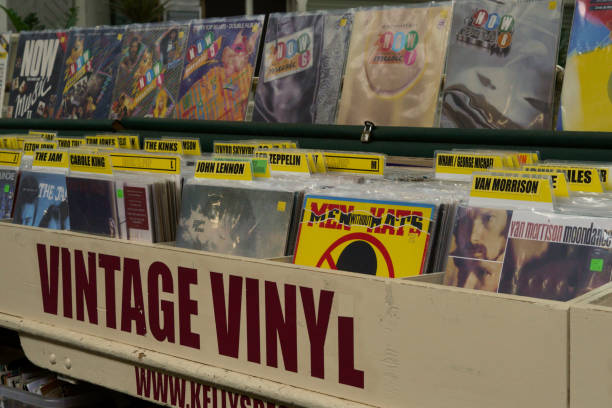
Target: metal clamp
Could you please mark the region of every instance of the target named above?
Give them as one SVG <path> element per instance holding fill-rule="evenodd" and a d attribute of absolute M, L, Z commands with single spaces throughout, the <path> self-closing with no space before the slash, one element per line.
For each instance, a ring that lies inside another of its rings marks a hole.
<path fill-rule="evenodd" d="M 373 131 L 376 127 L 373 122 L 369 121 L 365 121 L 364 124 L 364 128 L 361 135 L 361 142 L 364 143 L 369 143 Z"/>

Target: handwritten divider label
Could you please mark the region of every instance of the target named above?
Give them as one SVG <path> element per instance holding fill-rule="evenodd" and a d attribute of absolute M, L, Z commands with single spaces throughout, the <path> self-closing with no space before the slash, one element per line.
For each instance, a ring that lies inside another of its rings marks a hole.
<path fill-rule="evenodd" d="M 38 136 L 50 141 L 55 139 L 57 137 L 58 133 L 59 132 L 53 131 L 44 131 L 30 130 L 28 133 L 29 135 Z"/>
<path fill-rule="evenodd" d="M 15 167 L 19 167 L 21 163 L 22 152 L 18 151 L 14 151 L 0 150 L 0 165 L 5 166 Z"/>
<path fill-rule="evenodd" d="M 385 156 L 381 154 L 361 154 L 345 153 L 325 152 L 324 154 L 326 167 L 328 172 L 345 172 L 365 174 L 382 175 L 384 174 Z"/>
<path fill-rule="evenodd" d="M 111 160 L 108 154 L 92 153 L 69 153 L 70 167 L 69 165 L 71 171 L 86 172 L 105 174 L 112 174 Z"/>
<path fill-rule="evenodd" d="M 181 141 L 177 140 L 153 139 L 146 139 L 144 142 L 144 149 L 146 152 L 165 153 L 179 154 L 182 155 L 183 153 L 182 145 Z"/>
<path fill-rule="evenodd" d="M 472 183 L 469 201 L 470 205 L 486 207 L 487 206 L 498 207 L 506 201 L 510 206 L 518 204 L 530 206 L 534 208 L 545 210 L 554 210 L 553 193 L 550 178 L 544 176 L 540 177 L 534 176 L 530 177 L 520 176 L 507 176 L 491 175 L 484 173 L 475 173 L 472 178 Z"/>
<path fill-rule="evenodd" d="M 250 160 L 239 161 L 227 160 L 199 160 L 196 165 L 195 174 L 196 178 L 218 179 L 231 180 L 253 180 L 253 175 Z"/>
<path fill-rule="evenodd" d="M 147 172 L 171 174 L 180 174 L 180 157 L 176 156 L 164 155 L 121 153 L 111 153 L 110 156 L 113 169 L 123 171 Z"/>
<path fill-rule="evenodd" d="M 256 157 L 265 158 L 269 161 L 270 171 L 299 173 L 310 174 L 310 167 L 309 169 L 307 154 L 303 152 L 284 152 L 281 150 L 270 151 L 272 150 L 262 150 L 256 152 Z"/>
<path fill-rule="evenodd" d="M 33 141 L 25 140 L 23 146 L 23 150 L 25 155 L 29 156 L 33 156 L 33 154 L 36 150 L 43 149 L 53 149 L 57 148 L 57 143 L 54 141 Z"/>
<path fill-rule="evenodd" d="M 68 149 L 69 148 L 80 147 L 84 145 L 85 141 L 85 139 L 81 138 L 67 138 L 59 137 L 54 140 L 58 144 L 58 148 Z"/>
<path fill-rule="evenodd" d="M 32 166 L 37 167 L 69 168 L 69 156 L 67 152 L 63 151 L 55 151 L 44 150 L 40 151 L 35 151 Z"/>
<path fill-rule="evenodd" d="M 448 179 L 469 180 L 473 172 L 477 172 L 486 171 L 490 169 L 502 169 L 508 165 L 512 166 L 512 161 L 508 162 L 507 158 L 500 155 L 486 154 L 470 154 L 450 152 L 437 152 L 435 156 L 435 174 L 437 178 Z"/>
<path fill-rule="evenodd" d="M 524 166 L 523 170 L 539 172 L 554 173 L 563 172 L 566 176 L 566 177 L 570 191 L 583 192 L 603 193 L 604 189 L 597 169 L 593 167 L 574 167 L 568 166 L 546 165 L 540 164 L 536 166 Z"/>

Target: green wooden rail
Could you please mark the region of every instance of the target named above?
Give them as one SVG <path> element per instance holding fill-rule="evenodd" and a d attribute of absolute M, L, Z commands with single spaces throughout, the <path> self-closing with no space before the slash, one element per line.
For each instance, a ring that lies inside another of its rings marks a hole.
<path fill-rule="evenodd" d="M 197 121 L 148 119 L 127 119 L 119 121 L 101 120 L 22 120 L 0 119 L 0 133 L 23 133 L 30 129 L 56 130 L 62 135 L 81 135 L 103 132 L 121 131 L 138 134 L 142 137 L 180 136 L 199 137 L 204 151 L 211 151 L 213 140 L 233 140 L 251 138 L 275 138 L 297 140 L 300 147 L 339 150 L 380 152 L 397 156 L 432 157 L 435 150 L 457 148 L 483 148 L 539 150 L 543 159 L 564 159 L 602 161 L 612 161 L 612 133 L 594 132 L 573 132 L 506 130 L 465 130 L 426 128 L 380 127 L 374 130 L 370 143 L 360 142 L 362 127 L 357 126 L 253 123 L 249 122 Z"/>

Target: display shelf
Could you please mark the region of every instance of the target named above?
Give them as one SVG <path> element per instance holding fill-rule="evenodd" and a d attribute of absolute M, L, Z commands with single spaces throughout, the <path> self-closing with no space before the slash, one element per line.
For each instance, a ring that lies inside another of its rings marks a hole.
<path fill-rule="evenodd" d="M 199 137 L 204 151 L 212 151 L 212 141 L 262 137 L 292 139 L 298 140 L 301 147 L 308 148 L 378 152 L 397 156 L 432 157 L 435 149 L 465 148 L 507 148 L 540 151 L 544 159 L 560 159 L 608 161 L 612 151 L 612 133 L 598 132 L 571 132 L 512 130 L 483 130 L 389 127 L 379 127 L 375 129 L 370 143 L 360 142 L 362 126 L 282 124 L 243 122 L 201 121 L 147 119 L 127 119 L 119 121 L 63 120 L 22 120 L 0 119 L 0 132 L 6 133 L 26 131 L 30 129 L 58 130 L 60 134 L 73 135 L 89 134 L 96 132 L 124 131 L 138 133 L 144 137 L 157 137 L 169 135 Z"/>
<path fill-rule="evenodd" d="M 411 279 L 395 280 L 292 265 L 285 263 L 226 256 L 159 245 L 141 244 L 67 232 L 0 224 L 0 254 L 5 261 L 0 271 L 0 326 L 19 331 L 27 356 L 37 365 L 126 393 L 159 401 L 163 397 L 158 387 L 141 383 L 144 377 L 168 384 L 166 404 L 190 408 L 204 406 L 201 389 L 219 389 L 256 407 L 255 398 L 298 407 L 514 407 L 519 406 L 566 407 L 568 399 L 568 303 L 473 291 L 440 285 L 440 275 L 429 278 L 429 283 Z M 176 389 L 185 390 L 185 401 L 176 396 Z"/>

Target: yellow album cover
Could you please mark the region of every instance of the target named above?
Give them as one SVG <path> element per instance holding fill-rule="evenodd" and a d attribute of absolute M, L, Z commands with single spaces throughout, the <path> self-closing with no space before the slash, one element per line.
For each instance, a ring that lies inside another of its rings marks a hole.
<path fill-rule="evenodd" d="M 310 195 L 305 198 L 294 258 L 296 264 L 348 271 L 393 278 L 418 275 L 425 271 L 429 250 L 435 205 L 430 204 L 372 200 Z"/>

